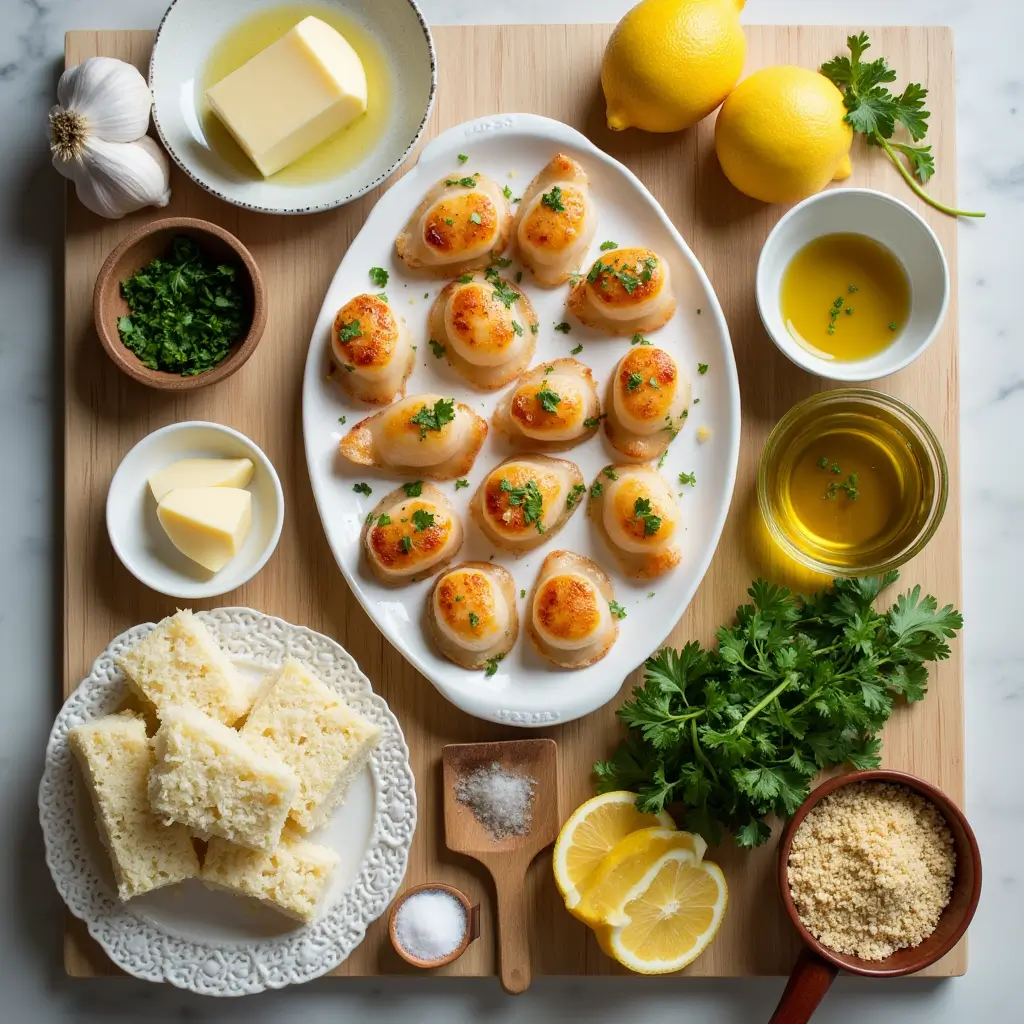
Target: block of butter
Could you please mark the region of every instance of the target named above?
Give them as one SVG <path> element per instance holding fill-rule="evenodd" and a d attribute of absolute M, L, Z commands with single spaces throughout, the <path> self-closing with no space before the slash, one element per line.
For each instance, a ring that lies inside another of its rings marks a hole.
<path fill-rule="evenodd" d="M 251 494 L 247 490 L 231 487 L 200 487 L 196 488 L 179 488 L 171 491 L 158 503 L 157 516 L 164 530 L 176 548 L 188 557 L 212 572 L 218 572 L 238 553 L 247 536 L 251 526 Z"/>
<path fill-rule="evenodd" d="M 147 480 L 155 499 L 158 503 L 171 491 L 178 488 L 221 487 L 245 488 L 252 479 L 254 468 L 252 461 L 247 458 L 193 458 L 179 460 L 151 475 Z"/>
<path fill-rule="evenodd" d="M 362 62 L 348 41 L 332 27 L 314 16 L 305 17 L 286 34 L 206 91 L 206 98 L 215 114 L 266 178 L 291 163 L 367 111 L 367 82 Z"/>

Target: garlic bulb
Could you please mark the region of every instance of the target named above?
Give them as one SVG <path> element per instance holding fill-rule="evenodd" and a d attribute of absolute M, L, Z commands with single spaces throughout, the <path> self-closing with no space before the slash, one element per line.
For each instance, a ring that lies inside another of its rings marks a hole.
<path fill-rule="evenodd" d="M 75 182 L 77 197 L 87 208 L 101 216 L 116 219 L 148 205 L 166 206 L 170 198 L 168 157 L 147 134 L 152 97 L 146 81 L 134 66 L 110 57 L 93 57 L 63 73 L 58 86 L 58 103 L 49 113 L 51 153 L 56 171 Z"/>

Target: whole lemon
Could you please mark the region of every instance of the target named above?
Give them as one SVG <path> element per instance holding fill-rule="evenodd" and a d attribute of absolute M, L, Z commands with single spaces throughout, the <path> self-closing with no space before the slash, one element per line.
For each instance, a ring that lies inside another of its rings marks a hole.
<path fill-rule="evenodd" d="M 846 110 L 840 90 L 818 72 L 795 66 L 776 66 L 757 71 L 738 85 L 727 97 L 718 116 L 715 131 L 716 154 L 727 178 L 741 193 L 769 203 L 793 203 L 821 191 L 831 180 L 848 178 L 852 170 L 849 156 L 853 135 L 851 126 L 844 121 Z"/>
<path fill-rule="evenodd" d="M 643 0 L 622 18 L 609 39 L 602 65 L 601 80 L 607 104 L 607 123 L 613 131 L 633 127 L 652 132 L 675 132 L 691 126 L 712 112 L 726 97 L 741 75 L 747 44 L 738 18 L 746 0 Z"/>

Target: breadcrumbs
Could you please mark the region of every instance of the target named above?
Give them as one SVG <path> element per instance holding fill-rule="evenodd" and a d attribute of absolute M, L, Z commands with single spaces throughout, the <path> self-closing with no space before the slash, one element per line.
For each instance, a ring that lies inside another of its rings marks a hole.
<path fill-rule="evenodd" d="M 821 800 L 796 830 L 789 858 L 790 892 L 802 923 L 821 943 L 834 951 L 873 961 L 884 959 L 899 949 L 917 946 L 935 930 L 941 912 L 950 901 L 955 867 L 954 839 L 940 811 L 930 802 L 905 787 L 884 783 L 863 783 L 841 787 Z"/>

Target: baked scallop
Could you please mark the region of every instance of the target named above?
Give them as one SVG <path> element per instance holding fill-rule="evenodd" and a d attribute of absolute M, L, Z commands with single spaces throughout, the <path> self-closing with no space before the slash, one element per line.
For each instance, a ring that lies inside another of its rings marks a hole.
<path fill-rule="evenodd" d="M 410 497 L 403 486 L 393 490 L 379 501 L 364 523 L 361 542 L 370 567 L 377 579 L 389 585 L 402 585 L 426 578 L 447 566 L 462 546 L 464 534 L 461 520 L 442 491 L 429 483 L 422 483 L 418 497 Z"/>
<path fill-rule="evenodd" d="M 570 551 L 558 550 L 549 554 L 542 564 L 528 603 L 528 634 L 538 654 L 562 668 L 581 668 L 594 663 L 606 655 L 619 635 L 618 616 L 613 612 L 614 596 L 611 582 L 606 573 L 592 560 Z"/>
<path fill-rule="evenodd" d="M 486 537 L 496 546 L 515 555 L 520 555 L 541 545 L 558 532 L 579 505 L 585 493 L 585 486 L 580 468 L 570 461 L 540 455 L 507 458 L 489 472 L 480 485 L 471 502 L 471 514 Z"/>
<path fill-rule="evenodd" d="M 531 182 L 519 203 L 512 229 L 515 250 L 521 263 L 530 270 L 539 284 L 550 287 L 564 283 L 580 266 L 596 232 L 597 216 L 586 172 L 577 162 L 564 154 L 558 154 Z"/>
<path fill-rule="evenodd" d="M 469 383 L 479 388 L 494 389 L 504 386 L 524 371 L 533 356 L 538 326 L 536 313 L 524 293 L 513 284 L 499 277 L 495 271 L 463 275 L 441 290 L 428 316 L 431 340 L 442 345 L 449 363 Z"/>
<path fill-rule="evenodd" d="M 421 394 L 407 397 L 356 424 L 340 442 L 340 454 L 353 463 L 386 469 L 397 473 L 410 474 L 437 480 L 460 478 L 468 473 L 487 436 L 487 423 L 467 406 L 435 394 Z"/>
<path fill-rule="evenodd" d="M 681 515 L 676 496 L 666 480 L 655 470 L 647 466 L 626 464 L 605 467 L 592 485 L 588 505 L 588 513 L 598 532 L 620 563 L 624 574 L 636 578 L 654 578 L 676 567 L 680 560 L 680 550 L 677 544 Z"/>
<path fill-rule="evenodd" d="M 392 311 L 386 300 L 377 295 L 361 294 L 352 299 L 339 310 L 334 321 L 331 334 L 332 357 L 336 365 L 335 377 L 342 389 L 355 398 L 372 404 L 388 404 L 399 394 L 404 394 L 405 383 L 413 368 L 415 355 L 409 331 L 403 318 Z"/>
<path fill-rule="evenodd" d="M 508 200 L 500 187 L 489 176 L 478 174 L 463 176 L 455 175 L 435 182 L 395 241 L 397 254 L 409 268 L 426 270 L 438 276 L 451 277 L 487 267 L 492 261 L 492 255 L 501 253 L 508 243 L 512 221 Z"/>
<path fill-rule="evenodd" d="M 646 460 L 659 457 L 678 433 L 687 418 L 690 399 L 690 382 L 682 376 L 674 359 L 668 352 L 655 346 L 638 345 L 631 348 L 618 363 L 609 383 L 606 404 L 605 430 L 612 446 L 631 459 Z"/>
<path fill-rule="evenodd" d="M 451 568 L 438 578 L 430 595 L 427 616 L 430 632 L 440 653 L 459 666 L 468 669 L 482 669 L 495 659 L 503 657 L 514 645 L 518 636 L 518 614 L 513 576 L 503 567 L 487 562 L 468 561 Z"/>
<path fill-rule="evenodd" d="M 675 312 L 676 304 L 672 291 L 668 264 L 653 251 L 645 248 L 621 248 L 604 253 L 592 264 L 585 278 L 578 281 L 571 290 L 568 302 L 569 311 L 585 325 L 615 335 L 629 335 L 656 330 L 669 321 Z"/>
<path fill-rule="evenodd" d="M 560 358 L 534 367 L 521 377 L 514 389 L 501 400 L 494 413 L 493 422 L 495 429 L 506 436 L 516 448 L 531 451 L 555 451 L 568 449 L 588 439 L 597 431 L 602 414 L 595 381 L 590 368 L 572 358 Z"/>

